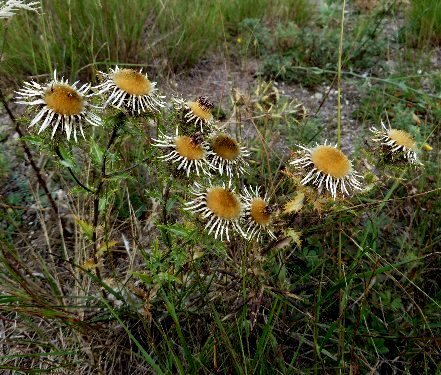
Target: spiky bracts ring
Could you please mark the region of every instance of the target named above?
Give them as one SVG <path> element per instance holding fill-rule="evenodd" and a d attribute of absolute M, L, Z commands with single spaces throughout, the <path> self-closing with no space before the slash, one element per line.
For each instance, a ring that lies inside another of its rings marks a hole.
<path fill-rule="evenodd" d="M 214 233 L 214 237 L 222 240 L 225 235 L 228 242 L 230 240 L 230 232 L 233 231 L 238 233 L 245 237 L 247 236 L 240 227 L 240 222 L 243 212 L 242 204 L 239 197 L 231 186 L 231 181 L 227 187 L 225 184 L 216 186 L 205 187 L 195 182 L 190 191 L 196 197 L 191 201 L 186 203 L 185 209 L 201 215 L 203 220 L 209 220 L 205 226 L 209 234 Z"/>
<path fill-rule="evenodd" d="M 322 145 L 316 144 L 314 148 L 309 148 L 299 145 L 301 157 L 289 162 L 306 174 L 300 182 L 304 185 L 315 185 L 320 192 L 324 186 L 331 194 L 335 200 L 338 190 L 344 195 L 349 195 L 351 190 L 361 190 L 361 183 L 357 180 L 362 177 L 354 171 L 351 162 L 344 153 L 335 146 L 325 143 Z"/>
<path fill-rule="evenodd" d="M 179 135 L 177 128 L 175 136 L 168 136 L 160 133 L 160 139 L 154 139 L 153 145 L 157 147 L 164 148 L 170 151 L 165 155 L 158 157 L 165 161 L 170 161 L 173 163 L 179 163 L 177 170 L 184 169 L 188 177 L 193 170 L 199 177 L 200 173 L 210 176 L 210 166 L 207 159 L 208 149 L 208 144 L 203 139 L 201 133 L 196 133 L 191 136 Z"/>
<path fill-rule="evenodd" d="M 209 157 L 212 168 L 218 172 L 221 175 L 225 174 L 229 177 L 233 177 L 235 175 L 239 175 L 242 173 L 246 173 L 245 167 L 248 167 L 248 162 L 243 158 L 249 156 L 250 154 L 246 147 L 242 146 L 232 137 L 224 133 L 218 133 L 211 136 L 209 140 L 209 144 L 211 149 L 211 152 Z"/>
<path fill-rule="evenodd" d="M 18 10 L 20 9 L 37 12 L 41 9 L 39 8 L 40 2 L 36 1 L 32 2 L 26 4 L 23 0 L 8 0 L 4 1 L 0 1 L 0 19 L 5 19 L 13 17 Z"/>
<path fill-rule="evenodd" d="M 86 95 L 90 88 L 90 84 L 85 84 L 77 88 L 78 81 L 70 85 L 67 80 L 57 79 L 56 70 L 54 72 L 52 81 L 42 85 L 33 81 L 24 83 L 24 87 L 20 90 L 16 92 L 17 96 L 17 103 L 30 106 L 35 106 L 38 112 L 29 125 L 31 127 L 39 123 L 41 124 L 38 134 L 42 132 L 50 126 L 52 129 L 52 139 L 58 130 L 65 133 L 69 141 L 72 134 L 76 142 L 77 140 L 77 129 L 78 127 L 84 139 L 83 124 L 87 123 L 94 126 L 100 126 L 102 123 L 101 118 L 92 112 L 90 108 L 96 108 L 86 100 L 93 95 Z"/>
<path fill-rule="evenodd" d="M 203 132 L 211 131 L 214 123 L 214 118 L 211 111 L 212 111 L 215 105 L 204 96 L 201 96 L 195 101 L 184 102 L 183 105 L 185 111 L 184 118 L 186 123 L 190 124 L 194 124 L 200 127 L 200 131 Z"/>
<path fill-rule="evenodd" d="M 141 69 L 139 72 L 132 69 L 120 69 L 117 65 L 114 69 L 110 69 L 110 73 L 98 72 L 104 78 L 104 82 L 95 87 L 99 94 L 103 94 L 107 96 L 106 105 L 110 105 L 119 109 L 124 109 L 133 114 L 139 114 L 147 112 L 159 112 L 160 108 L 165 106 L 163 100 L 164 96 L 160 96 L 156 87 L 156 82 L 151 82 L 148 78 L 147 74 L 143 74 Z"/>
<path fill-rule="evenodd" d="M 262 198 L 260 195 L 260 187 L 254 187 L 256 189 L 244 187 L 241 196 L 244 203 L 244 226 L 248 239 L 256 238 L 258 242 L 261 240 L 264 233 L 266 233 L 274 239 L 277 239 L 270 228 L 274 214 L 274 208 L 268 204 L 268 199 L 266 195 Z"/>
<path fill-rule="evenodd" d="M 403 130 L 394 129 L 390 127 L 388 128 L 381 121 L 382 129 L 379 130 L 373 126 L 370 130 L 374 135 L 373 141 L 380 143 L 386 154 L 397 160 L 406 160 L 412 164 L 419 164 L 417 153 L 417 144 L 411 135 L 407 132 Z"/>

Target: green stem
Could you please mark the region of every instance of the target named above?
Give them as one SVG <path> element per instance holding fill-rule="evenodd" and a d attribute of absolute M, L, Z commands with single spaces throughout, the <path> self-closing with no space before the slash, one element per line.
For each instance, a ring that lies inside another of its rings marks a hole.
<path fill-rule="evenodd" d="M 344 23 L 344 18 L 345 6 L 346 0 L 343 0 L 343 4 L 341 16 L 341 27 L 340 31 L 339 50 L 338 56 L 337 85 L 338 89 L 337 102 L 337 143 L 339 150 L 341 147 L 341 77 L 342 61 L 343 45 Z"/>
<path fill-rule="evenodd" d="M 71 167 L 65 167 L 67 168 L 70 174 L 76 183 L 82 188 L 88 192 L 94 194 L 95 192 L 90 188 L 83 184 L 75 174 Z M 58 143 L 55 147 L 55 152 L 62 162 L 63 161 L 65 160 L 63 157 L 59 148 L 59 147 Z"/>
<path fill-rule="evenodd" d="M 103 189 L 106 178 L 106 163 L 109 151 L 111 147 L 115 142 L 117 138 L 119 128 L 124 124 L 125 120 L 125 115 L 120 114 L 116 120 L 116 122 L 113 126 L 113 130 L 102 158 L 101 173 L 99 181 L 97 187 L 94 192 L 93 211 L 93 231 L 92 235 L 93 249 L 93 259 L 95 264 L 98 264 L 97 252 L 98 250 L 98 237 L 97 233 L 99 218 L 99 201 L 102 189 Z M 96 269 L 96 274 L 99 279 L 101 278 L 98 266 Z"/>

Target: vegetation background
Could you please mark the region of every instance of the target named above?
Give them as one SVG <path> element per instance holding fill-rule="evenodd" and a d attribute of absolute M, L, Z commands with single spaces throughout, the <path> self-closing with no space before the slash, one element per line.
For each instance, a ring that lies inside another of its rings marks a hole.
<path fill-rule="evenodd" d="M 441 374 L 441 172 L 440 168 L 441 78 L 441 3 L 436 0 L 332 0 L 120 1 L 42 0 L 40 15 L 24 11 L 0 24 L 1 45 L 0 80 L 3 106 L 0 110 L 0 372 L 7 374 L 28 374 L 263 373 Z M 74 147 L 63 149 L 61 160 L 43 138 L 26 130 L 27 117 L 12 99 L 24 80 L 46 80 L 54 69 L 69 79 L 96 82 L 96 72 L 117 65 L 144 69 L 167 97 L 179 94 L 189 99 L 208 94 L 216 103 L 216 119 L 252 150 L 251 173 L 239 179 L 245 184 L 262 185 L 280 207 L 297 198 L 298 207 L 277 228 L 278 241 L 223 243 L 206 234 L 197 220 L 182 209 L 189 180 L 173 178 L 169 167 L 158 161 L 150 143 L 158 128 L 167 130 L 167 118 L 154 124 L 149 119 L 134 120 L 124 128 L 112 150 L 105 149 L 113 126 L 110 121 Z M 286 166 L 297 144 L 336 139 L 337 115 L 337 87 L 342 89 L 342 146 L 365 177 L 366 189 L 351 199 L 332 202 L 302 200 Z M 370 151 L 369 128 L 383 121 L 410 132 L 419 141 L 422 167 L 380 164 Z M 99 201 L 78 186 L 69 172 L 69 167 L 91 185 L 101 181 L 100 166 L 123 172 L 107 178 Z M 99 253 L 100 265 L 87 263 L 95 250 Z M 100 226 L 91 225 L 97 203 Z M 340 43 L 342 47 L 341 70 L 338 63 Z"/>

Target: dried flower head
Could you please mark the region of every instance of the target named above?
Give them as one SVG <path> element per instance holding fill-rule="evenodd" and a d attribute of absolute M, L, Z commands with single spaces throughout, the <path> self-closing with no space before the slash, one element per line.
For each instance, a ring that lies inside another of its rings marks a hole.
<path fill-rule="evenodd" d="M 302 146 L 298 146 L 302 149 L 300 150 L 301 158 L 293 160 L 291 164 L 304 171 L 305 175 L 301 182 L 304 185 L 311 184 L 316 186 L 321 191 L 323 184 L 335 200 L 339 186 L 341 193 L 349 195 L 349 189 L 361 189 L 361 185 L 357 178 L 362 178 L 353 169 L 351 162 L 344 153 L 335 146 L 328 145 L 326 141 L 323 145 L 316 144 L 314 148 L 309 148 Z"/>
<path fill-rule="evenodd" d="M 393 159 L 400 160 L 407 160 L 413 164 L 418 164 L 417 151 L 417 146 L 416 142 L 410 134 L 403 130 L 394 129 L 390 127 L 388 128 L 381 121 L 382 129 L 379 130 L 374 127 L 370 129 L 375 137 L 373 140 L 381 144 L 386 154 L 390 155 Z"/>
<path fill-rule="evenodd" d="M 184 118 L 187 123 L 192 123 L 200 127 L 200 131 L 203 132 L 209 130 L 211 130 L 214 123 L 214 118 L 211 112 L 215 105 L 204 96 L 200 96 L 195 102 L 191 101 L 184 103 L 184 108 L 185 112 Z"/>
<path fill-rule="evenodd" d="M 114 69 L 110 69 L 110 74 L 100 72 L 105 81 L 95 87 L 99 94 L 105 94 L 107 98 L 105 105 L 111 105 L 119 109 L 125 109 L 132 114 L 140 114 L 146 112 L 158 112 L 160 108 L 165 106 L 163 100 L 164 96 L 160 96 L 156 87 L 156 82 L 152 82 L 148 79 L 147 74 L 142 74 L 142 68 L 139 72 L 132 69 L 120 69 L 117 65 Z"/>
<path fill-rule="evenodd" d="M 0 1 L 0 19 L 7 19 L 13 17 L 16 11 L 20 9 L 38 12 L 40 8 L 39 6 L 40 2 L 35 1 L 35 2 L 26 3 L 21 0 L 6 0 L 6 2 Z"/>
<path fill-rule="evenodd" d="M 211 186 L 207 188 L 195 182 L 190 192 L 195 196 L 195 199 L 186 203 L 186 209 L 194 213 L 200 213 L 203 219 L 209 219 L 204 229 L 208 229 L 209 234 L 213 232 L 216 240 L 219 236 L 222 241 L 225 233 L 227 241 L 230 241 L 229 231 L 235 231 L 246 237 L 240 226 L 240 222 L 243 212 L 242 204 L 239 197 L 232 188 L 231 182 L 226 186 Z"/>
<path fill-rule="evenodd" d="M 154 139 L 154 146 L 171 150 L 165 155 L 159 158 L 174 163 L 179 163 L 177 170 L 184 169 L 188 178 L 190 172 L 195 171 L 198 176 L 202 173 L 209 176 L 210 174 L 209 170 L 210 166 L 207 159 L 208 151 L 208 145 L 204 140 L 201 133 L 196 133 L 191 136 L 179 135 L 177 128 L 175 136 L 169 136 L 162 134 L 159 139 Z"/>
<path fill-rule="evenodd" d="M 268 204 L 268 199 L 266 195 L 262 198 L 260 195 L 260 187 L 256 187 L 253 191 L 253 187 L 244 187 L 241 196 L 244 203 L 244 224 L 247 236 L 250 239 L 256 238 L 259 242 L 265 232 L 274 239 L 276 238 L 270 228 L 274 214 L 274 208 Z"/>
<path fill-rule="evenodd" d="M 78 81 L 71 85 L 69 85 L 67 80 L 58 80 L 54 71 L 53 80 L 43 86 L 33 81 L 24 83 L 24 87 L 20 90 L 16 92 L 17 96 L 17 103 L 36 107 L 39 111 L 30 124 L 31 127 L 38 123 L 42 123 L 38 133 L 40 133 L 51 125 L 53 138 L 59 128 L 65 132 L 68 140 L 70 139 L 72 133 L 76 142 L 77 140 L 77 128 L 78 126 L 84 139 L 84 134 L 82 125 L 86 122 L 93 126 L 97 126 L 101 125 L 101 118 L 90 111 L 91 105 L 86 99 L 92 95 L 86 95 L 90 88 L 90 84 L 85 84 L 77 88 Z"/>
<path fill-rule="evenodd" d="M 242 146 L 232 137 L 224 133 L 217 133 L 210 137 L 209 143 L 211 148 L 210 161 L 213 169 L 217 170 L 220 175 L 226 174 L 229 178 L 236 174 L 244 173 L 246 172 L 245 167 L 249 165 L 244 158 L 249 156 L 250 154 L 246 147 Z"/>

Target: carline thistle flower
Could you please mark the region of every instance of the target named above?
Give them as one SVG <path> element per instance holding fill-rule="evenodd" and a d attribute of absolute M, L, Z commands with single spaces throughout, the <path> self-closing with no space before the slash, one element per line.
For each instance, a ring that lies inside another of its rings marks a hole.
<path fill-rule="evenodd" d="M 160 139 L 154 139 L 154 146 L 171 150 L 167 154 L 159 157 L 160 159 L 174 163 L 179 163 L 177 170 L 184 169 L 188 178 L 190 172 L 194 171 L 198 176 L 202 173 L 209 176 L 211 175 L 209 171 L 210 167 L 207 157 L 208 151 L 208 144 L 204 141 L 201 133 L 196 133 L 190 136 L 183 135 L 179 135 L 177 127 L 175 136 L 168 136 L 160 133 Z"/>
<path fill-rule="evenodd" d="M 390 127 L 388 128 L 381 122 L 382 129 L 378 129 L 374 127 L 371 127 L 371 131 L 374 135 L 373 141 L 380 143 L 386 153 L 395 159 L 403 159 L 412 164 L 419 164 L 417 153 L 417 144 L 411 135 L 407 132 L 403 130 L 394 129 Z"/>
<path fill-rule="evenodd" d="M 208 98 L 204 96 L 200 96 L 196 101 L 189 101 L 183 103 L 183 108 L 185 112 L 184 118 L 187 124 L 194 124 L 200 127 L 201 132 L 211 131 L 214 123 L 214 118 L 212 112 L 214 105 Z"/>
<path fill-rule="evenodd" d="M 361 190 L 361 183 L 356 179 L 362 177 L 353 170 L 352 163 L 343 152 L 338 149 L 336 145 L 332 146 L 326 142 L 322 145 L 316 144 L 314 148 L 309 148 L 299 145 L 301 157 L 290 162 L 293 165 L 298 169 L 302 170 L 306 174 L 301 182 L 304 185 L 311 184 L 317 187 L 320 192 L 324 185 L 334 199 L 336 198 L 339 187 L 340 191 L 343 195 L 349 195 L 351 189 Z"/>
<path fill-rule="evenodd" d="M 77 88 L 78 81 L 69 86 L 68 80 L 58 80 L 56 70 L 53 76 L 53 80 L 43 85 L 33 81 L 24 83 L 24 87 L 20 90 L 16 92 L 17 96 L 17 103 L 30 106 L 35 106 L 39 111 L 37 115 L 33 118 L 29 126 L 32 127 L 38 123 L 42 123 L 38 133 L 43 132 L 47 127 L 52 127 L 52 139 L 59 128 L 65 132 L 68 140 L 70 139 L 72 133 L 76 142 L 77 140 L 77 127 L 78 127 L 84 139 L 83 123 L 88 123 L 94 126 L 100 126 L 102 122 L 100 117 L 90 111 L 91 107 L 96 108 L 87 101 L 87 98 L 94 95 L 86 95 L 90 88 L 91 84 L 85 84 Z"/>
<path fill-rule="evenodd" d="M 117 65 L 114 69 L 110 69 L 110 73 L 98 72 L 104 78 L 104 82 L 95 87 L 99 94 L 103 94 L 108 96 L 104 106 L 110 105 L 119 109 L 124 109 L 133 114 L 140 114 L 146 112 L 159 112 L 160 108 L 165 106 L 163 100 L 164 96 L 160 96 L 156 87 L 156 82 L 152 82 L 148 79 L 147 74 L 142 74 L 142 68 L 139 72 L 132 69 L 120 69 Z"/>
<path fill-rule="evenodd" d="M 26 3 L 21 0 L 8 0 L 5 2 L 0 0 L 0 19 L 7 19 L 13 17 L 17 11 L 17 10 L 21 9 L 26 10 L 37 12 L 41 9 L 39 8 L 40 2 L 35 1 L 35 2 Z"/>
<path fill-rule="evenodd" d="M 211 136 L 209 140 L 209 144 L 211 149 L 210 157 L 209 158 L 212 168 L 217 171 L 220 175 L 224 174 L 231 178 L 235 175 L 239 175 L 242 173 L 246 173 L 245 167 L 247 167 L 248 163 L 243 157 L 249 157 L 250 154 L 246 147 L 242 146 L 233 138 L 227 134 L 223 133 L 218 133 Z"/>
<path fill-rule="evenodd" d="M 245 186 L 241 195 L 242 200 L 244 203 L 244 227 L 246 231 L 247 238 L 250 239 L 256 238 L 258 242 L 261 240 L 264 233 L 267 233 L 271 238 L 276 239 L 275 235 L 270 228 L 274 214 L 274 208 L 268 204 L 268 198 L 266 194 L 263 198 L 260 195 L 260 187 L 256 187 L 253 189 L 250 185 L 249 189 Z"/>
<path fill-rule="evenodd" d="M 227 241 L 230 241 L 230 232 L 234 231 L 246 238 L 246 235 L 240 227 L 240 222 L 243 212 L 242 204 L 239 197 L 231 186 L 231 180 L 228 185 L 204 187 L 196 182 L 190 189 L 191 193 L 195 196 L 195 199 L 186 203 L 185 210 L 201 214 L 203 220 L 209 219 L 204 229 L 208 229 L 209 234 L 214 233 L 214 237 L 222 240 L 225 234 Z"/>

